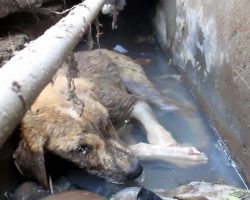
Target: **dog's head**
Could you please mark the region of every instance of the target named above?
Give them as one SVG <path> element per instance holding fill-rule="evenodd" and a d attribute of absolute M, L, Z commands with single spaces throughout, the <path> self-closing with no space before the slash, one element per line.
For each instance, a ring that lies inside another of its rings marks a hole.
<path fill-rule="evenodd" d="M 37 110 L 33 109 L 27 113 L 22 123 L 22 130 L 23 138 L 13 156 L 17 167 L 22 174 L 36 178 L 43 186 L 48 187 L 43 155 L 45 151 L 49 151 L 74 163 L 89 172 L 112 182 L 124 182 L 138 177 L 142 173 L 142 168 L 137 159 L 127 146 L 120 140 L 117 133 L 109 119 L 106 109 L 97 101 L 93 99 L 85 98 L 82 116 L 80 118 L 77 112 L 62 106 L 54 105 L 50 102 L 50 107 L 41 107 Z"/>

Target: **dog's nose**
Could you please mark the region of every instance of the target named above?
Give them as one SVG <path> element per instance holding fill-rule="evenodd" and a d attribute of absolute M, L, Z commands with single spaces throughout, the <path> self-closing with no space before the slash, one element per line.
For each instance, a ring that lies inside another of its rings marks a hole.
<path fill-rule="evenodd" d="M 140 164 L 138 160 L 139 159 L 134 158 L 132 161 L 131 165 L 127 174 L 127 179 L 130 180 L 136 179 L 136 178 L 140 176 L 143 170 L 143 168 Z"/>

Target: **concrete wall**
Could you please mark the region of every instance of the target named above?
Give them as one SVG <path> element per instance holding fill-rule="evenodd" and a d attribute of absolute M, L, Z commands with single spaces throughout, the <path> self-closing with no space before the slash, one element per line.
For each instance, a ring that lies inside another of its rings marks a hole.
<path fill-rule="evenodd" d="M 192 86 L 196 91 L 216 128 L 228 145 L 232 155 L 248 181 L 250 182 L 250 0 L 222 0 L 218 1 L 210 0 L 203 1 L 199 0 L 161 0 L 158 6 L 154 22 L 158 40 L 164 50 L 172 54 L 174 63 L 185 73 Z"/>

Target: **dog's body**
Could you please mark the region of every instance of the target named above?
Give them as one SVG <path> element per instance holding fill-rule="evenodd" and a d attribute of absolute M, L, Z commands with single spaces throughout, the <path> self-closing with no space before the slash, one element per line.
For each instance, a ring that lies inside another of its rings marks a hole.
<path fill-rule="evenodd" d="M 74 80 L 75 86 L 75 93 L 84 104 L 72 105 L 72 101 L 67 101 L 64 94 L 67 90 L 67 79 L 65 75 L 57 75 L 53 84 L 49 84 L 42 92 L 24 118 L 21 125 L 22 135 L 22 139 L 14 155 L 15 162 L 20 171 L 25 175 L 34 177 L 45 186 L 47 186 L 47 181 L 43 155 L 45 151 L 50 151 L 77 164 L 79 167 L 84 168 L 89 172 L 115 182 L 123 182 L 127 180 L 133 179 L 140 175 L 142 168 L 139 164 L 135 155 L 145 157 L 155 156 L 166 157 L 176 157 L 182 159 L 201 161 L 207 160 L 204 155 L 192 147 L 180 147 L 169 133 L 155 119 L 147 102 L 158 105 L 163 108 L 178 108 L 168 99 L 163 97 L 146 77 L 142 68 L 131 59 L 125 56 L 103 49 L 77 53 L 75 56 L 78 63 L 78 73 Z M 142 124 L 146 131 L 149 144 L 141 143 L 128 148 L 119 138 L 116 130 L 125 125 L 125 120 L 131 118 L 135 118 Z"/>

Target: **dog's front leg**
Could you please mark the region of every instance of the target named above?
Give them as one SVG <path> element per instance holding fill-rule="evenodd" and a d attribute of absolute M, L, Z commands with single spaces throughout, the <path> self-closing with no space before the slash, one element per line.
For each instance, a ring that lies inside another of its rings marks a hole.
<path fill-rule="evenodd" d="M 142 125 L 146 132 L 147 138 L 149 144 L 160 144 L 170 146 L 174 146 L 177 144 L 176 140 L 172 137 L 171 133 L 168 131 L 159 123 L 154 115 L 152 110 L 148 104 L 144 102 L 140 101 L 135 104 L 131 113 L 131 117 L 139 121 Z"/>
<path fill-rule="evenodd" d="M 156 144 L 138 143 L 139 144 L 131 145 L 130 148 L 136 156 L 143 160 L 149 160 L 156 159 L 168 161 L 173 163 L 182 165 L 183 164 L 184 164 L 204 163 L 208 160 L 205 154 L 200 152 L 194 147 L 186 147 L 175 145 L 177 146 L 169 146 Z"/>
<path fill-rule="evenodd" d="M 195 148 L 190 146 L 186 147 L 180 146 L 172 136 L 171 133 L 166 130 L 163 126 L 159 124 L 150 107 L 147 103 L 143 102 L 139 102 L 135 104 L 135 105 L 132 111 L 131 116 L 140 122 L 146 131 L 147 137 L 149 144 L 144 143 L 140 143 L 135 145 L 130 146 L 131 150 L 139 157 L 148 159 L 157 158 L 164 160 L 169 160 L 176 159 L 179 163 L 180 159 L 186 161 L 192 161 L 203 162 L 207 160 L 207 158 L 204 153 L 202 153 Z"/>

